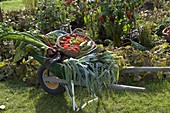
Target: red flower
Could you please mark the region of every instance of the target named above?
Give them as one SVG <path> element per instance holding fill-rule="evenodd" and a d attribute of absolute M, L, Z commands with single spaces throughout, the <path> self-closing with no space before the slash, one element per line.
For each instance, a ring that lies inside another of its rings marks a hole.
<path fill-rule="evenodd" d="M 105 21 L 105 17 L 106 16 L 102 15 L 100 17 L 101 22 L 104 23 Z"/>
<path fill-rule="evenodd" d="M 66 2 L 66 6 L 67 5 L 71 4 L 73 0 L 69 0 Z"/>
<path fill-rule="evenodd" d="M 129 19 L 133 18 L 132 17 L 132 13 L 128 11 L 128 8 L 126 8 L 126 15 L 128 18 Z"/>
<path fill-rule="evenodd" d="M 113 24 L 115 19 L 113 16 L 110 16 L 109 19 Z"/>
<path fill-rule="evenodd" d="M 133 25 L 136 26 L 136 21 L 135 22 L 134 20 Z"/>

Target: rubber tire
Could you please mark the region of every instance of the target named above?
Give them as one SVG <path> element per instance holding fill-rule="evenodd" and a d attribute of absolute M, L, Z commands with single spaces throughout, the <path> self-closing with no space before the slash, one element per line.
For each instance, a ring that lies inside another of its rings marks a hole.
<path fill-rule="evenodd" d="M 63 85 L 59 84 L 57 88 L 53 89 L 51 89 L 44 83 L 43 79 L 43 75 L 44 71 L 48 70 L 43 66 L 41 65 L 38 70 L 37 72 L 38 76 L 38 82 L 39 82 L 41 87 L 48 93 L 54 95 L 61 94 L 65 92 L 65 87 L 64 89 Z"/>

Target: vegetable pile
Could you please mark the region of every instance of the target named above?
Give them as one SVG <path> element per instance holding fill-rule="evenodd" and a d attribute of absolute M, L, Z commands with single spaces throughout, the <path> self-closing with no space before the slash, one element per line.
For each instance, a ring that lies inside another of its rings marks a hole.
<path fill-rule="evenodd" d="M 82 52 L 87 51 L 92 48 L 93 44 L 94 44 L 93 41 L 85 36 L 81 35 L 79 35 L 72 33 L 74 34 L 67 34 L 59 37 L 58 43 L 59 41 L 58 46 L 60 47 L 67 50 L 77 52 Z"/>
<path fill-rule="evenodd" d="M 94 52 L 85 56 L 79 58 L 73 59 L 75 58 L 70 58 L 63 61 L 63 65 L 61 69 L 64 70 L 61 72 L 65 72 L 63 74 L 64 79 L 66 79 L 68 83 L 69 94 L 73 95 L 72 91 L 73 91 L 71 84 L 73 81 L 74 85 L 76 82 L 83 86 L 86 86 L 88 91 L 91 95 L 95 97 L 95 95 L 100 96 L 101 96 L 102 89 L 103 89 L 106 84 L 110 84 L 115 83 L 118 81 L 120 68 L 119 67 L 119 63 L 120 59 L 114 54 L 110 51 L 106 51 L 104 52 Z"/>

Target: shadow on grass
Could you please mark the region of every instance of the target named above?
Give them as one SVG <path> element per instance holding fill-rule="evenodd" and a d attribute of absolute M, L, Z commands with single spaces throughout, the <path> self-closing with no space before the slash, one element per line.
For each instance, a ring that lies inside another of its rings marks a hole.
<path fill-rule="evenodd" d="M 147 81 L 144 83 L 137 83 L 126 84 L 128 85 L 137 86 L 141 86 L 146 87 L 147 91 L 145 92 L 126 91 L 120 90 L 114 90 L 108 89 L 103 90 L 102 98 L 100 102 L 100 105 L 93 109 L 93 105 L 89 105 L 82 110 L 76 113 L 97 113 L 101 112 L 104 113 L 108 113 L 114 111 L 114 109 L 119 109 L 115 106 L 113 105 L 118 104 L 121 102 L 120 99 L 123 101 L 129 101 L 129 99 L 133 99 L 133 101 L 143 101 L 142 99 L 162 93 L 163 94 L 166 89 L 166 91 L 170 90 L 170 82 L 166 80 L 162 80 L 159 79 L 152 81 Z M 66 97 L 68 96 L 63 95 L 59 95 L 55 96 L 49 95 L 43 95 L 38 101 L 36 105 L 36 113 L 74 113 L 72 110 L 71 100 L 70 102 Z M 98 109 L 98 112 L 96 112 L 97 110 L 95 109 Z M 135 99 L 132 98 L 135 97 Z M 94 103 L 97 104 L 97 102 Z M 94 110 L 89 110 L 92 109 Z M 86 98 L 85 96 L 84 98 Z"/>
<path fill-rule="evenodd" d="M 33 108 L 35 109 L 32 109 L 28 112 L 37 113 L 71 113 L 73 112 L 72 108 L 72 104 L 70 98 L 69 99 L 66 93 L 66 91 L 64 94 L 56 95 L 51 95 L 46 93 L 43 89 L 38 86 L 31 86 L 27 84 L 20 79 L 16 78 L 11 79 L 7 78 L 9 79 L 5 79 L 1 81 L 0 82 L 6 85 L 4 86 L 10 91 L 10 95 L 13 94 L 13 95 L 17 95 L 17 98 L 20 98 L 20 101 L 21 103 L 24 102 L 23 105 L 24 107 L 25 105 L 25 109 Z M 78 112 L 76 113 L 85 113 L 82 111 Z M 16 96 L 12 97 L 10 98 L 16 98 L 14 97 Z M 19 104 L 17 103 L 16 103 L 17 105 Z M 26 106 L 27 105 L 29 106 Z"/>
<path fill-rule="evenodd" d="M 67 105 L 68 102 L 66 100 L 64 96 L 65 95 L 60 94 L 62 95 L 55 95 L 57 96 L 46 94 L 42 95 L 39 99 L 39 101 L 38 99 L 35 106 L 36 108 L 36 113 L 65 113 L 72 110 L 70 106 Z"/>
<path fill-rule="evenodd" d="M 160 79 L 156 78 L 154 79 L 150 80 L 152 79 L 148 79 L 137 81 L 130 80 L 127 82 L 122 84 L 127 85 L 141 87 L 145 87 L 146 89 L 147 90 L 143 93 L 152 93 L 161 92 L 165 90 L 169 90 L 168 89 L 170 90 L 170 81 L 165 79 Z"/>
<path fill-rule="evenodd" d="M 4 80 L 7 81 L 9 81 L 4 83 L 7 87 L 8 88 L 12 89 L 14 92 L 14 94 L 17 89 L 21 94 L 23 93 L 27 93 L 24 95 L 29 95 L 28 100 L 29 101 L 30 99 L 33 104 L 32 103 L 32 107 L 35 108 L 34 112 L 37 113 L 74 113 L 74 111 L 72 109 L 72 105 L 71 100 L 68 96 L 66 92 L 63 94 L 54 96 L 46 93 L 45 91 L 38 87 L 31 87 L 29 86 L 21 80 Z M 151 95 L 155 94 L 156 93 L 162 92 L 165 90 L 170 90 L 170 82 L 166 80 L 156 80 L 152 81 L 145 81 L 144 83 L 136 82 L 127 82 L 122 84 L 126 85 L 137 86 L 146 87 L 147 91 L 143 93 L 145 93 Z M 107 110 L 107 103 L 109 102 L 116 101 L 117 98 L 126 97 L 127 97 L 128 94 L 136 96 L 136 95 L 140 95 L 140 92 L 134 92 L 130 93 L 131 91 L 115 90 L 110 90 L 104 90 L 102 95 L 104 96 L 101 103 L 99 107 L 99 113 L 100 111 L 104 111 L 106 112 L 110 110 Z M 90 109 L 94 108 L 90 105 L 89 105 L 83 109 L 75 113 L 90 113 L 90 112 L 89 108 Z M 77 93 L 77 94 L 84 93 L 78 90 Z M 108 97 L 110 96 L 110 101 L 109 101 Z M 142 94 L 141 96 L 142 96 L 146 97 Z M 95 111 L 95 110 L 91 110 L 92 111 L 96 112 Z M 86 98 L 87 94 L 84 98 Z M 103 103 L 104 101 L 104 104 L 101 104 Z M 30 106 L 27 107 L 30 108 Z M 23 98 L 25 97 L 20 97 Z"/>
<path fill-rule="evenodd" d="M 153 73 L 140 77 L 142 78 L 138 81 L 134 81 L 135 76 L 134 75 L 128 76 L 129 75 L 122 76 L 120 80 L 120 84 L 127 85 L 131 86 L 144 87 L 146 88 L 146 92 L 161 92 L 163 90 L 168 88 L 170 84 L 170 77 L 168 78 L 164 77 L 161 75 L 162 76 L 154 75 Z M 122 79 L 123 77 L 123 81 Z"/>
<path fill-rule="evenodd" d="M 40 92 L 41 94 L 37 101 L 36 101 L 35 105 L 36 111 L 36 113 L 74 113 L 76 112 L 74 111 L 73 111 L 72 107 L 72 103 L 70 98 L 68 97 L 67 92 L 65 92 L 62 94 L 54 95 L 48 94 L 43 90 L 41 88 L 41 92 Z M 30 98 L 34 98 L 35 94 L 34 93 L 30 93 Z M 75 113 L 77 113 L 86 113 L 82 110 L 79 111 Z"/>

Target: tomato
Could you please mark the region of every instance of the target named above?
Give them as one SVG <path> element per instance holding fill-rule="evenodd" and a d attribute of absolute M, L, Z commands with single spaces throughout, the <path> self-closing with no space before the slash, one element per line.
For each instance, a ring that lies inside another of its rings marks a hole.
<path fill-rule="evenodd" d="M 85 36 L 77 36 L 77 35 L 73 33 L 74 34 L 69 35 L 71 34 L 65 34 L 67 35 L 63 36 L 61 41 L 60 42 L 61 46 L 65 49 L 72 51 L 79 52 L 80 50 L 80 45 L 81 43 L 87 41 L 85 42 L 88 42 L 88 38 Z M 87 43 L 85 45 L 86 46 Z"/>
<path fill-rule="evenodd" d="M 64 49 L 68 49 L 70 45 L 68 44 L 63 44 Z"/>
<path fill-rule="evenodd" d="M 67 44 L 71 42 L 70 41 L 72 40 L 68 39 L 64 42 Z"/>
<path fill-rule="evenodd" d="M 76 34 L 74 33 L 70 35 L 73 37 L 76 37 Z"/>
<path fill-rule="evenodd" d="M 80 45 L 81 42 L 77 42 L 76 45 Z"/>
<path fill-rule="evenodd" d="M 67 40 L 66 37 L 63 37 L 62 40 L 65 41 Z"/>
<path fill-rule="evenodd" d="M 64 37 L 68 39 L 70 38 L 70 35 L 68 34 Z"/>

